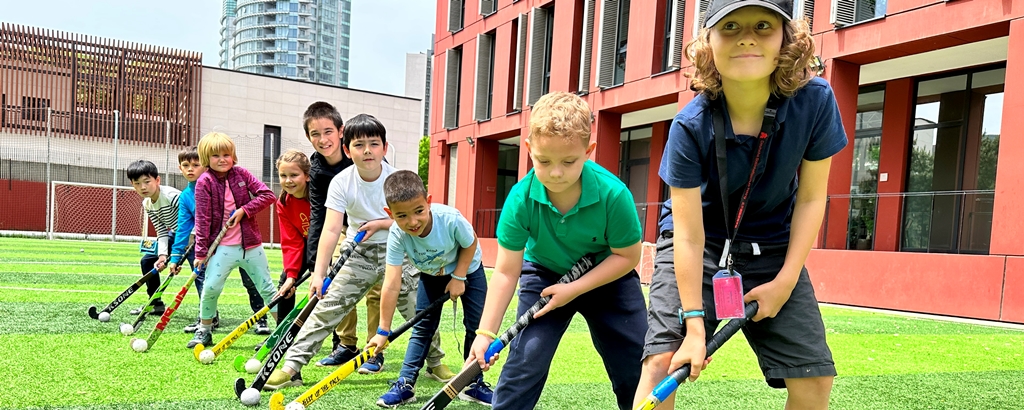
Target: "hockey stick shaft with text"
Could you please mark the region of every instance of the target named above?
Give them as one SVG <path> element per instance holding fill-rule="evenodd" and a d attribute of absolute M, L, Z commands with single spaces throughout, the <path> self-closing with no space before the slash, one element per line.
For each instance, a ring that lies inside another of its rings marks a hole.
<path fill-rule="evenodd" d="M 283 358 L 286 351 L 292 344 L 308 317 L 316 307 L 321 298 L 311 298 L 295 320 L 270 352 L 267 359 L 249 387 L 261 391 L 271 374 Z M 346 247 L 332 265 L 321 287 L 321 293 L 325 292 L 334 278 L 344 265 L 359 243 L 364 239 L 366 231 L 360 231 L 355 237 L 350 245 Z M 239 377 L 234 384 L 236 395 L 240 398 L 245 388 L 244 379 Z"/>

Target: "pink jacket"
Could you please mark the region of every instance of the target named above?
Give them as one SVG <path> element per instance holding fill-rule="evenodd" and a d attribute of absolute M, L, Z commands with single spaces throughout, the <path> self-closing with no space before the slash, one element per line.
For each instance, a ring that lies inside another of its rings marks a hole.
<path fill-rule="evenodd" d="M 259 228 L 254 216 L 274 203 L 276 197 L 267 186 L 242 167 L 233 166 L 224 178 L 219 178 L 210 170 L 201 175 L 197 182 L 195 193 L 196 210 L 195 215 L 195 257 L 205 259 L 210 246 L 224 224 L 225 178 L 230 186 L 237 207 L 247 214 L 241 223 L 242 242 L 243 250 L 262 245 L 262 239 Z"/>

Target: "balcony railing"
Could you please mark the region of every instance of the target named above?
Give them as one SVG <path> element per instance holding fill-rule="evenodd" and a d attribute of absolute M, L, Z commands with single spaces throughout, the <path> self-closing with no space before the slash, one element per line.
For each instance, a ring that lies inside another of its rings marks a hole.
<path fill-rule="evenodd" d="M 822 231 L 817 244 L 819 248 L 862 250 L 875 250 L 877 245 L 875 239 L 880 231 L 899 233 L 899 243 L 887 246 L 895 250 L 915 252 L 987 254 L 990 246 L 994 190 L 973 190 L 969 191 L 945 191 L 832 195 L 828 197 Z M 835 212 L 848 213 L 845 246 L 839 246 L 833 241 L 828 241 L 830 230 L 841 229 L 828 224 Z M 898 219 L 888 215 L 885 219 L 888 226 L 879 227 L 877 223 L 879 212 L 898 212 Z"/>

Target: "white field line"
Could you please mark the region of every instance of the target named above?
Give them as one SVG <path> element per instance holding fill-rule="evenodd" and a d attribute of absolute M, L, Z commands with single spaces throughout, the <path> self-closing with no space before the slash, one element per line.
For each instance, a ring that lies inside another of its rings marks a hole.
<path fill-rule="evenodd" d="M 967 318 L 902 311 L 862 307 L 857 306 L 822 303 L 818 305 L 841 309 L 845 309 L 870 312 L 898 316 L 903 316 L 916 318 L 959 323 L 991 327 L 1003 328 L 1017 330 L 1024 330 L 1024 324 Z"/>
<path fill-rule="evenodd" d="M 106 266 L 138 266 L 138 263 L 108 263 L 86 262 L 70 262 L 48 261 L 28 261 L 10 260 L 0 259 L 0 262 L 14 264 L 34 264 L 57 265 L 83 265 Z"/>
<path fill-rule="evenodd" d="M 85 293 L 91 293 L 112 294 L 116 295 L 121 293 L 121 291 L 84 290 L 68 289 L 37 288 L 5 286 L 0 286 L 0 290 L 13 290 L 39 292 L 62 292 Z M 223 292 L 222 296 L 226 295 L 231 296 L 242 297 L 247 296 L 247 294 L 241 293 L 231 293 Z"/>

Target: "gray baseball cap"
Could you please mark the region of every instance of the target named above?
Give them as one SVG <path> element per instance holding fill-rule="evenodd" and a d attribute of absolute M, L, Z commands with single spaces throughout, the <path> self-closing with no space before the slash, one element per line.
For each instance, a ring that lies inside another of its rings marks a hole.
<path fill-rule="evenodd" d="M 730 13 L 743 7 L 750 6 L 760 6 L 779 13 L 785 21 L 792 20 L 793 3 L 792 0 L 712 0 L 705 15 L 705 19 L 702 27 L 706 28 L 714 26 L 723 18 Z"/>

